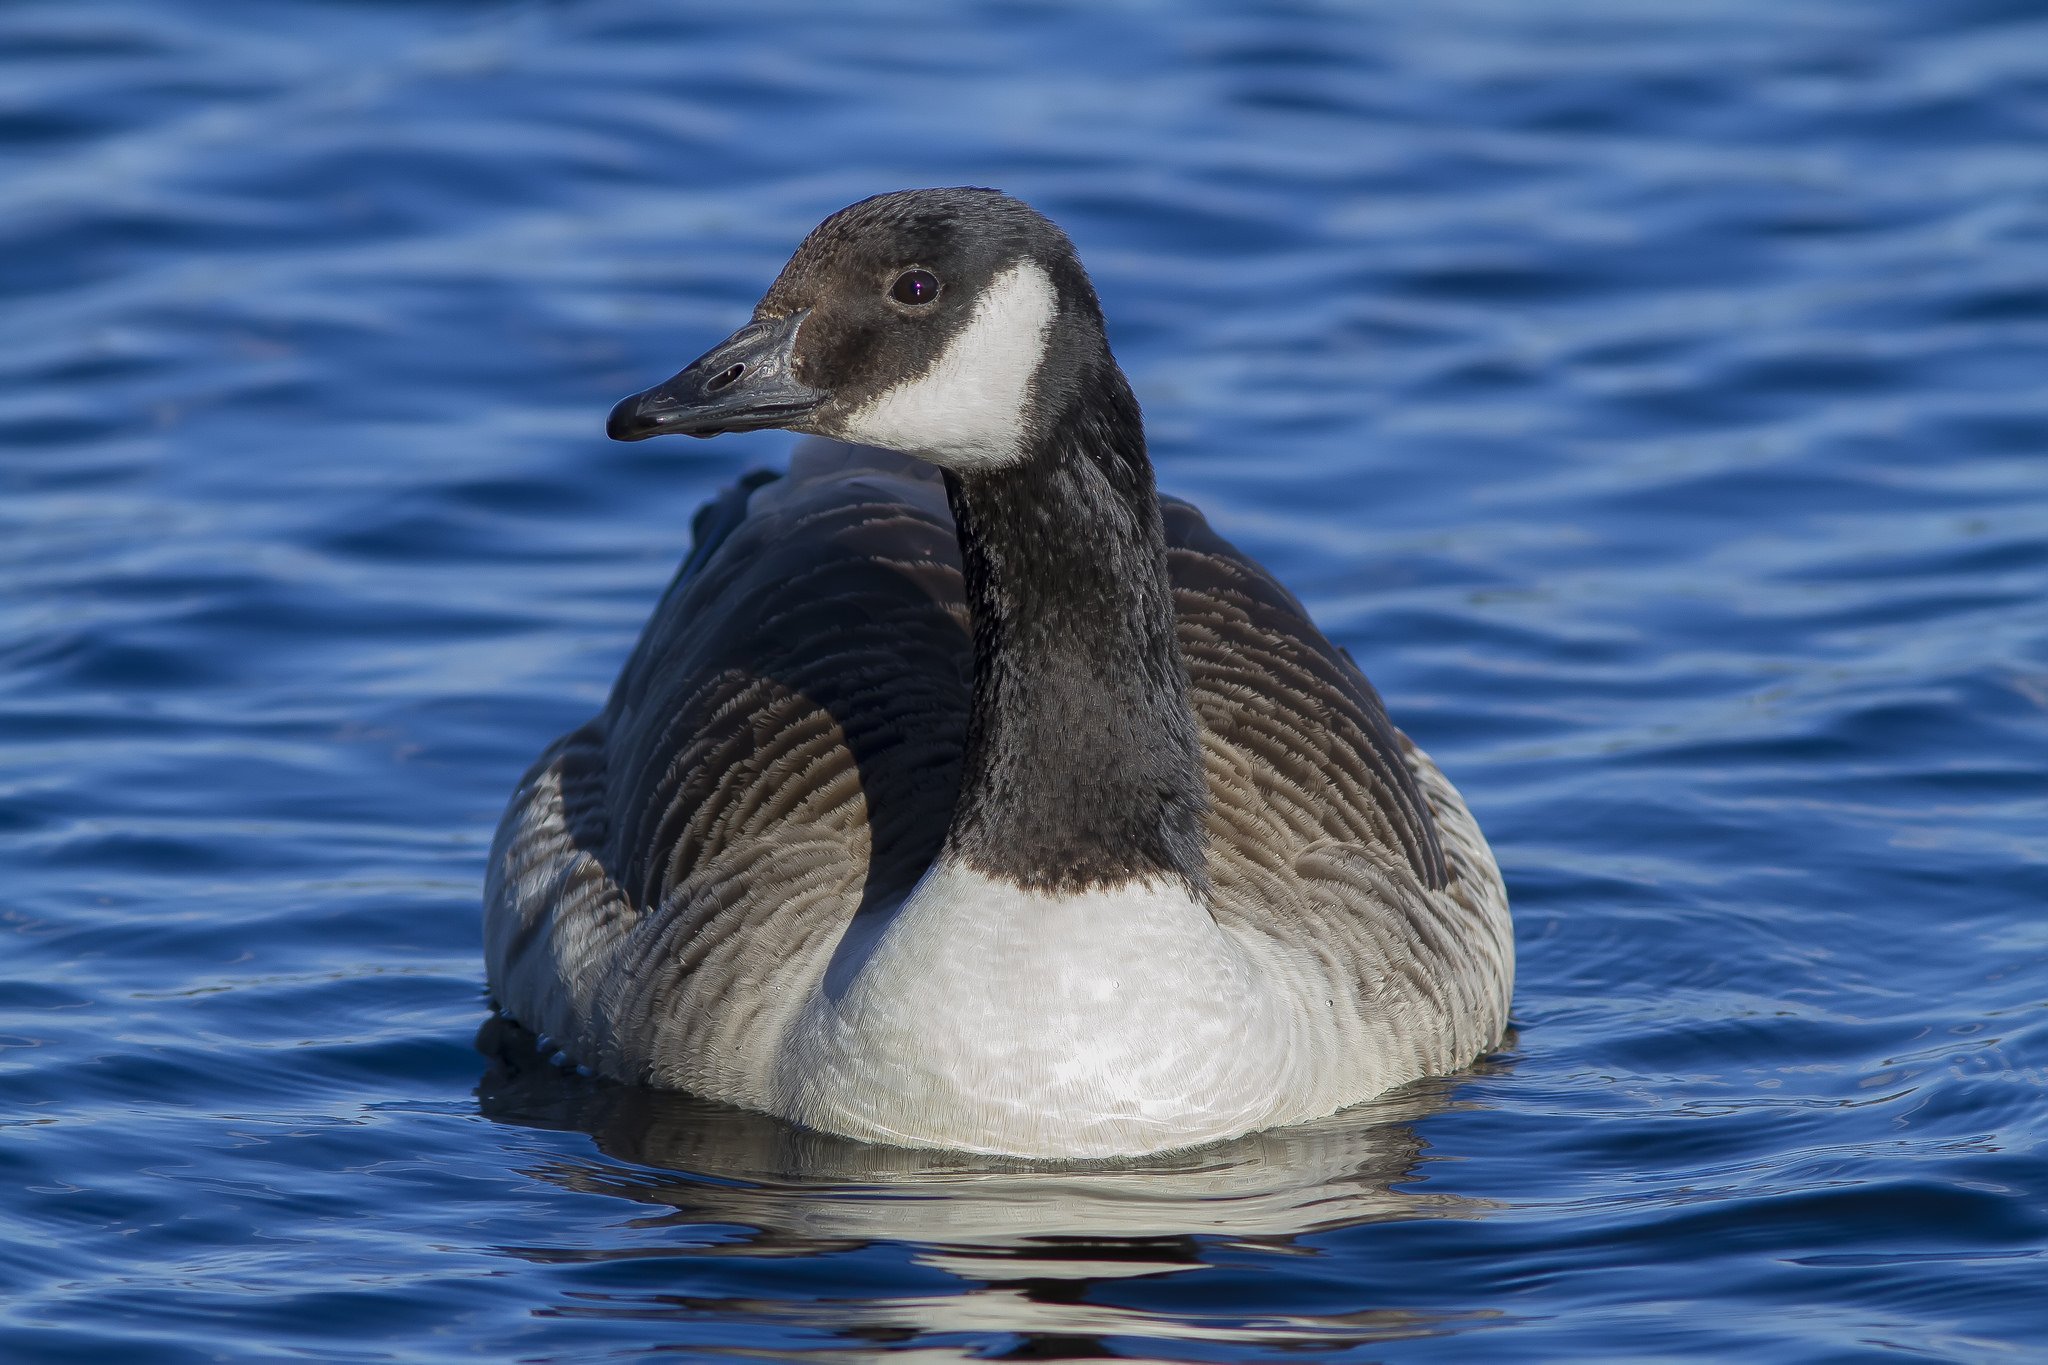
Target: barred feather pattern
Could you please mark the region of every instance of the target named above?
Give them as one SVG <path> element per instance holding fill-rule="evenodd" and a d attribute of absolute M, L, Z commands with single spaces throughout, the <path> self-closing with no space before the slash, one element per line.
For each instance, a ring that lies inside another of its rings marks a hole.
<path fill-rule="evenodd" d="M 777 1050 L 857 916 L 886 916 L 915 885 L 942 846 L 957 790 L 973 657 L 954 528 L 941 483 L 925 466 L 887 453 L 815 442 L 800 450 L 788 476 L 735 488 L 699 515 L 698 544 L 651 619 L 602 714 L 546 751 L 517 787 L 490 852 L 484 927 L 491 987 L 502 1010 L 598 1073 L 772 1111 Z M 1491 852 L 1455 789 L 1389 721 L 1373 688 L 1272 577 L 1212 532 L 1192 506 L 1165 501 L 1169 565 L 1207 774 L 1209 909 L 1221 928 L 1287 960 L 1320 1067 L 1333 1078 L 1319 1112 L 1470 1062 L 1501 1036 L 1514 975 L 1506 895 Z"/>

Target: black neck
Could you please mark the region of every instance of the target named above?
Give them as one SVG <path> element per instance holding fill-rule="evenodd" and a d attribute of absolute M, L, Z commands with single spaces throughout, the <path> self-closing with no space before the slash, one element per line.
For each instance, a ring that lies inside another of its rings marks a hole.
<path fill-rule="evenodd" d="M 1160 514 L 1137 403 L 1107 350 L 1062 412 L 1036 431 L 1023 461 L 994 471 L 946 475 L 958 529 L 974 635 L 974 679 L 961 786 L 947 841 L 947 853 L 979 871 L 1040 890 L 1071 891 L 1162 875 L 1203 890 L 1206 789 L 1184 663 L 1179 650 Z"/>

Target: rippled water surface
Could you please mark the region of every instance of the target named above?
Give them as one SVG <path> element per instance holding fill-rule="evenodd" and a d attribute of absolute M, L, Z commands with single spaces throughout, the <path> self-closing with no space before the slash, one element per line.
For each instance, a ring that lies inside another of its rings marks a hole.
<path fill-rule="evenodd" d="M 15 0 L 0 31 L 0 1360 L 592 1360 L 661 1354 L 1171 1359 L 2040 1358 L 2048 1315 L 2048 16 L 2026 4 L 1562 3 L 846 6 Z M 860 1148 L 724 1109 L 579 1082 L 488 1031 L 477 934 L 483 855 L 502 800 L 539 747 L 596 708 L 711 492 L 790 438 L 608 445 L 603 413 L 734 326 L 810 224 L 868 192 L 934 182 L 999 184 L 1064 222 L 1092 267 L 1150 424 L 1161 479 L 1288 580 L 1469 795 L 1510 880 L 1522 955 L 1514 1037 L 1481 1067 L 1318 1124 L 1130 1167 L 1033 1168 Z"/>

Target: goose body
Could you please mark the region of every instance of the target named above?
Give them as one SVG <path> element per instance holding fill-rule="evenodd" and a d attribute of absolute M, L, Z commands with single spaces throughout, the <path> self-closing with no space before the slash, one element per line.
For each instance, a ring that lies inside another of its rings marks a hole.
<path fill-rule="evenodd" d="M 620 438 L 778 426 L 817 435 L 781 477 L 752 476 L 698 513 L 694 545 L 599 716 L 546 751 L 515 792 L 491 852 L 484 925 L 491 985 L 501 1009 L 601 1074 L 728 1101 L 858 1139 L 1030 1156 L 1113 1156 L 1184 1146 L 1323 1115 L 1407 1081 L 1464 1066 L 1501 1036 L 1513 981 L 1506 895 L 1485 841 L 1449 782 L 1390 722 L 1369 682 L 1270 575 L 1211 531 L 1196 510 L 1155 494 L 1136 405 L 1107 347 L 1093 290 L 1063 234 L 1022 204 L 984 190 L 884 195 L 834 215 L 805 241 L 746 327 L 669 382 L 619 404 L 610 429 Z"/>

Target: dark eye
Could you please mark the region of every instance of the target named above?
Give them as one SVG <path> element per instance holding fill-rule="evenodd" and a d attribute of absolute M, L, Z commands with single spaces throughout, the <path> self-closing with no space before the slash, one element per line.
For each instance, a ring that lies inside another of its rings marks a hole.
<path fill-rule="evenodd" d="M 925 269 L 911 269 L 901 274 L 892 285 L 891 296 L 900 303 L 914 307 L 926 305 L 935 300 L 940 290 L 940 282 L 934 274 Z"/>

